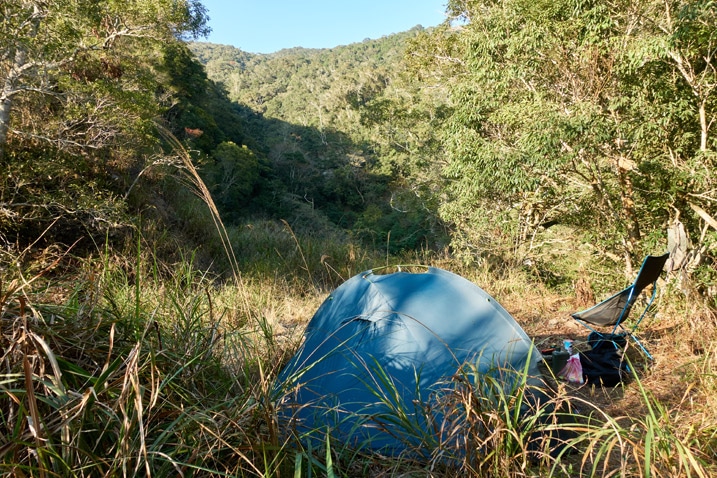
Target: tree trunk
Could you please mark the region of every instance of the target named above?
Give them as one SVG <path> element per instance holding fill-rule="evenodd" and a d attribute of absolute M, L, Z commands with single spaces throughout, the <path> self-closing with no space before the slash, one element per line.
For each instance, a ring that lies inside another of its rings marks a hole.
<path fill-rule="evenodd" d="M 618 161 L 618 178 L 620 186 L 620 193 L 622 205 L 626 220 L 626 225 L 628 236 L 628 242 L 630 250 L 633 251 L 641 236 L 639 222 L 635 207 L 633 186 L 627 170 Z"/>
<path fill-rule="evenodd" d="M 7 140 L 7 136 L 9 128 L 9 124 L 11 105 L 11 98 L 3 98 L 0 102 L 0 160 L 1 162 L 4 156 L 5 145 Z M 3 91 L 4 94 L 4 88 Z"/>
<path fill-rule="evenodd" d="M 15 85 L 22 67 L 25 63 L 26 55 L 26 50 L 22 48 L 15 52 L 13 66 L 10 70 L 7 77 L 4 82 L 2 90 L 0 94 L 0 160 L 3 159 L 7 137 L 9 130 L 12 105 L 12 97 L 16 92 Z"/>
<path fill-rule="evenodd" d="M 27 45 L 21 41 L 17 41 L 15 51 L 12 60 L 12 65 L 3 83 L 0 95 L 0 161 L 4 157 L 10 125 L 13 96 L 18 93 L 17 84 L 25 72 L 27 60 Z M 36 37 L 38 28 L 42 13 L 39 5 L 35 3 L 33 6 L 33 13 L 30 19 L 32 27 L 30 32 L 29 39 L 33 39 Z"/>
<path fill-rule="evenodd" d="M 706 106 L 706 97 L 704 97 L 701 102 L 699 108 L 699 115 L 701 131 L 700 151 L 704 152 L 707 151 L 708 127 L 707 121 Z"/>

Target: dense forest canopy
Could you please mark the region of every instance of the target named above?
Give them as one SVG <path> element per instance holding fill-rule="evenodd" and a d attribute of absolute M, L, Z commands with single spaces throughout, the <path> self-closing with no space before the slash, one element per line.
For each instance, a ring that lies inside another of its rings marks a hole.
<path fill-rule="evenodd" d="M 286 220 L 302 234 L 331 233 L 381 250 L 443 250 L 466 262 L 492 260 L 523 267 L 529 263 L 538 275 L 564 275 L 564 283 L 591 258 L 609 257 L 629 271 L 646 253 L 672 248 L 675 268 L 699 276 L 703 292 L 713 285 L 716 230 L 715 207 L 716 16 L 713 2 L 661 1 L 617 2 L 449 1 L 445 24 L 330 49 L 289 49 L 268 55 L 246 53 L 230 46 L 196 42 L 207 31 L 205 9 L 197 0 L 102 2 L 67 0 L 60 2 L 27 1 L 3 3 L 0 117 L 0 149 L 3 167 L 0 237 L 5 247 L 28 245 L 40 236 L 69 245 L 81 237 L 97 238 L 129 228 L 140 213 L 159 222 L 189 247 L 204 236 L 179 182 L 172 180 L 183 167 L 155 129 L 159 123 L 183 143 L 228 226 L 238 226 L 252 217 Z"/>
<path fill-rule="evenodd" d="M 205 65 L 210 78 L 224 85 L 230 99 L 247 108 L 245 118 L 253 137 L 257 138 L 286 194 L 284 202 L 303 202 L 320 211 L 335 224 L 352 232 L 363 240 L 381 247 L 385 243 L 393 250 L 421 247 L 434 248 L 446 242 L 442 224 L 436 215 L 435 197 L 417 198 L 415 192 L 399 185 L 411 177 L 403 172 L 412 160 L 409 146 L 417 154 L 427 155 L 431 152 L 421 143 L 411 144 L 407 136 L 419 133 L 402 131 L 402 126 L 414 127 L 403 119 L 407 113 L 390 102 L 409 100 L 408 91 L 393 87 L 409 39 L 424 31 L 419 25 L 408 32 L 328 50 L 294 48 L 267 55 L 248 55 L 233 47 L 193 42 L 189 47 Z M 295 209 L 296 205 L 285 204 L 283 208 Z"/>

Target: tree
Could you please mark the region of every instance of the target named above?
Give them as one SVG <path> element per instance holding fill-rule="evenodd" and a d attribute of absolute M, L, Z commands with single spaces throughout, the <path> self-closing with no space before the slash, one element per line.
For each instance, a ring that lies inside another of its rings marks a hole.
<path fill-rule="evenodd" d="M 645 202 L 650 205 L 648 212 L 652 214 L 658 207 L 669 214 L 669 232 L 673 234 L 681 230 L 694 240 L 692 248 L 688 250 L 684 260 L 671 265 L 676 268 L 682 267 L 691 273 L 702 263 L 701 280 L 706 283 L 717 279 L 717 272 L 710 264 L 717 254 L 717 222 L 715 218 L 717 198 L 717 180 L 713 173 L 717 165 L 717 142 L 713 130 L 717 115 L 717 3 L 710 1 L 640 1 L 638 13 L 640 30 L 627 45 L 625 66 L 626 76 L 632 79 L 632 91 L 636 92 L 634 97 L 645 98 L 640 139 L 643 152 L 644 175 L 638 178 L 640 189 L 647 189 L 647 185 L 658 191 L 645 196 Z"/>
<path fill-rule="evenodd" d="M 0 163 L 3 174 L 0 180 L 0 243 L 7 245 L 18 244 L 23 247 L 41 236 L 46 243 L 73 243 L 83 236 L 118 237 L 114 233 L 129 224 L 126 193 L 131 182 L 148 164 L 161 163 L 153 122 L 171 103 L 170 95 L 158 96 L 169 89 L 160 87 L 162 77 L 156 73 L 166 47 L 181 41 L 184 36 L 206 33 L 204 9 L 197 0 L 111 0 L 100 2 L 92 0 L 13 0 L 0 3 Z"/>
<path fill-rule="evenodd" d="M 710 150 L 709 131 L 715 120 L 717 88 L 717 5 L 714 1 L 682 2 L 664 2 L 664 14 L 655 19 L 655 25 L 666 38 L 664 52 L 668 60 L 680 74 L 694 96 L 698 111 L 700 131 L 700 152 Z"/>
<path fill-rule="evenodd" d="M 559 69 L 575 61 L 584 19 L 577 18 L 568 2 L 531 2 L 518 0 L 510 2 L 449 2 L 449 12 L 462 22 L 461 28 L 454 30 L 448 23 L 432 34 L 435 45 L 417 44 L 411 53 L 414 65 L 421 68 L 420 77 L 432 81 L 436 78 L 449 88 L 449 113 L 438 133 L 444 145 L 447 162 L 443 172 L 447 180 L 448 197 L 441 209 L 443 218 L 453 225 L 455 248 L 477 255 L 492 254 L 520 259 L 520 248 L 533 236 L 532 231 L 570 211 L 568 198 L 576 198 L 580 191 L 572 181 L 565 181 L 575 163 L 565 143 L 579 137 L 584 143 L 579 150 L 595 150 L 576 130 L 597 121 L 590 115 L 599 109 L 582 104 L 582 92 L 576 91 Z M 573 67 L 571 78 L 580 84 L 582 73 L 597 65 L 579 63 Z"/>
<path fill-rule="evenodd" d="M 442 213 L 457 231 L 455 246 L 471 251 L 497 250 L 502 253 L 524 251 L 544 224 L 564 223 L 584 232 L 586 240 L 608 253 L 620 252 L 628 266 L 662 235 L 672 210 L 680 211 L 683 217 L 695 217 L 687 203 L 701 201 L 704 216 L 714 202 L 714 141 L 709 133 L 715 115 L 715 5 L 713 1 L 637 1 L 598 2 L 513 0 L 505 2 L 452 0 L 447 9 L 460 27 L 453 29 L 450 22 L 430 35 L 432 41 L 417 45 L 412 51 L 421 78 L 437 78 L 450 88 L 450 115 L 440 130 L 446 149 L 449 196 Z"/>
<path fill-rule="evenodd" d="M 222 142 L 212 153 L 214 164 L 204 170 L 209 180 L 209 187 L 220 209 L 229 216 L 233 216 L 250 198 L 260 176 L 260 163 L 252 151 L 245 146 L 239 146 L 232 142 Z"/>
<path fill-rule="evenodd" d="M 62 149 L 102 148 L 118 136 L 119 110 L 133 105 L 148 106 L 147 98 L 142 98 L 148 76 L 142 69 L 148 62 L 146 55 L 152 55 L 152 44 L 159 46 L 187 34 L 198 35 L 206 33 L 204 9 L 198 0 L 112 0 L 101 2 L 90 0 L 13 0 L 0 5 L 3 18 L 0 29 L 0 158 L 5 154 L 10 132 L 23 140 L 50 142 Z M 13 111 L 25 107 L 28 114 L 13 118 Z M 56 121 L 47 121 L 49 112 Z"/>

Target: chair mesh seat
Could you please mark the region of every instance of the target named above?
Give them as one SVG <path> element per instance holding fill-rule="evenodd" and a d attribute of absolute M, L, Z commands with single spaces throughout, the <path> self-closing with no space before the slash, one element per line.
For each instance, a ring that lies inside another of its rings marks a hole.
<path fill-rule="evenodd" d="M 634 335 L 633 335 L 655 298 L 656 292 L 656 283 L 669 256 L 669 253 L 659 256 L 647 256 L 644 260 L 638 275 L 632 285 L 597 304 L 585 310 L 570 315 L 595 333 L 599 333 L 587 324 L 605 327 L 613 327 L 612 336 L 621 328 L 622 334 L 631 336 L 649 358 L 652 358 L 650 354 Z M 624 329 L 623 323 L 628 316 L 636 300 L 645 288 L 651 284 L 653 285 L 652 294 L 647 305 L 631 330 Z"/>

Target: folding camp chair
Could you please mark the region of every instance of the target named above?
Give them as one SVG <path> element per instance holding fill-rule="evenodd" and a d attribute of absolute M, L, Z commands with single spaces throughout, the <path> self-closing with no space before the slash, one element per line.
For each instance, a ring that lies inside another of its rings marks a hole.
<path fill-rule="evenodd" d="M 634 334 L 655 298 L 657 288 L 656 283 L 669 256 L 668 253 L 661 256 L 647 256 L 644 260 L 640 270 L 633 284 L 622 291 L 583 311 L 571 314 L 571 316 L 592 331 L 588 340 L 601 339 L 613 340 L 617 338 L 624 340 L 625 336 L 630 336 L 650 360 L 654 359 L 645 347 Z M 628 330 L 623 324 L 636 300 L 643 290 L 650 284 L 653 285 L 652 294 L 645 308 L 635 324 Z M 614 327 L 609 335 L 599 332 L 588 324 L 605 327 Z"/>

